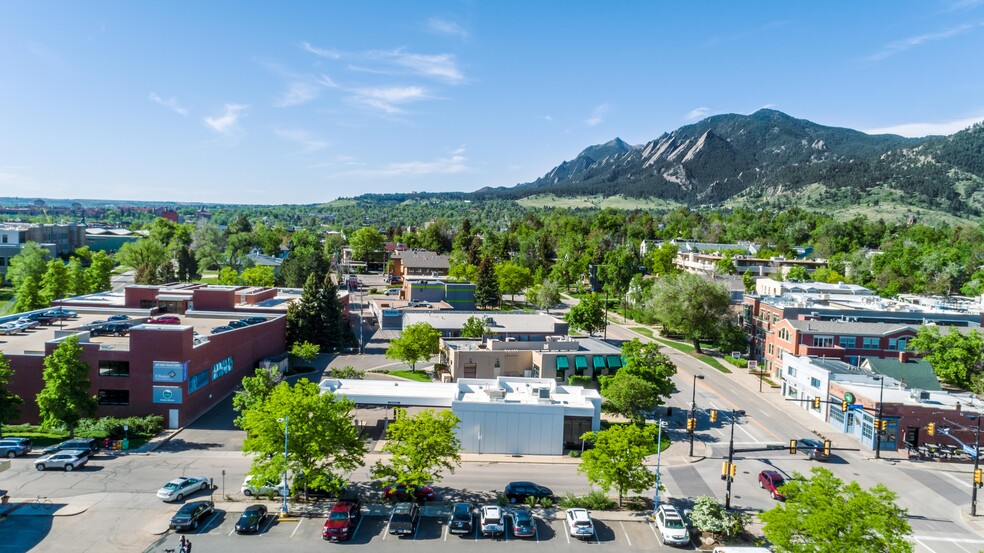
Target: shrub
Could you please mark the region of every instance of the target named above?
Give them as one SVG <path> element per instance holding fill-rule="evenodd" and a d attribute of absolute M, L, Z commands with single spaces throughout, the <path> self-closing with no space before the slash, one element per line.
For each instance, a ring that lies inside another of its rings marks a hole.
<path fill-rule="evenodd" d="M 553 500 L 550 498 L 543 498 L 540 502 L 540 503 L 543 508 L 548 509 L 552 508 L 553 504 Z"/>
<path fill-rule="evenodd" d="M 574 508 L 583 508 L 591 510 L 611 510 L 615 508 L 615 502 L 604 493 L 600 491 L 593 491 L 588 494 L 583 496 L 579 496 L 569 491 L 560 498 L 560 506 L 565 509 Z"/>
<path fill-rule="evenodd" d="M 159 415 L 150 415 L 145 417 L 128 417 L 124 418 L 106 417 L 95 419 L 83 419 L 78 423 L 77 434 L 83 437 L 96 438 L 122 439 L 126 436 L 152 437 L 164 429 L 164 418 Z M 124 426 L 128 427 L 128 430 L 124 431 Z"/>
<path fill-rule="evenodd" d="M 536 506 L 539 500 L 535 497 L 531 496 L 526 498 L 525 503 L 528 507 L 532 508 Z"/>
<path fill-rule="evenodd" d="M 356 369 L 351 366 L 347 366 L 341 367 L 332 368 L 330 372 L 331 377 L 337 379 L 364 379 L 364 372 Z"/>
<path fill-rule="evenodd" d="M 742 533 L 747 522 L 747 516 L 739 512 L 729 512 L 714 498 L 707 496 L 696 498 L 691 516 L 691 520 L 697 529 L 725 538 L 732 538 Z"/>
<path fill-rule="evenodd" d="M 735 359 L 729 355 L 724 357 L 724 359 L 731 364 L 737 367 L 742 368 L 748 368 L 748 360 L 743 358 L 739 358 Z"/>
<path fill-rule="evenodd" d="M 501 493 L 498 493 L 496 497 L 496 503 L 501 507 L 505 507 L 509 502 L 509 501 L 505 494 Z"/>
<path fill-rule="evenodd" d="M 571 386 L 575 386 L 588 387 L 592 381 L 591 377 L 587 376 L 576 375 L 568 376 L 567 383 Z"/>

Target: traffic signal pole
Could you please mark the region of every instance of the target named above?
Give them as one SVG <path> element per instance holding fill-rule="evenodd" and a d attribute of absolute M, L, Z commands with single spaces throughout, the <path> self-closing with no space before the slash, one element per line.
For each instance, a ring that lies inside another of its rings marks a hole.
<path fill-rule="evenodd" d="M 977 501 L 978 489 L 980 485 L 978 481 L 981 477 L 979 470 L 980 444 L 981 416 L 979 414 L 976 418 L 977 423 L 975 437 L 975 446 L 976 448 L 974 458 L 974 477 L 975 481 L 972 488 L 971 516 L 977 516 Z"/>

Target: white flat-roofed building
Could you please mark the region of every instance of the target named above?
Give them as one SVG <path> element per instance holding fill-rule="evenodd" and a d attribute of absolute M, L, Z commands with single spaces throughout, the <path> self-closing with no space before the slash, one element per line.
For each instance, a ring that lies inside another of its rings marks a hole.
<path fill-rule="evenodd" d="M 435 408 L 449 408 L 460 420 L 457 433 L 465 452 L 531 455 L 562 455 L 565 446 L 579 447 L 582 433 L 600 430 L 601 396 L 597 391 L 576 386 L 564 386 L 551 379 L 501 377 L 493 379 L 460 379 L 454 383 L 425 383 L 409 381 L 326 379 L 320 385 L 322 391 L 346 397 L 358 404 L 397 407 L 421 406 Z"/>
<path fill-rule="evenodd" d="M 477 317 L 483 321 L 488 331 L 486 336 L 507 337 L 521 341 L 542 340 L 547 336 L 567 336 L 569 324 L 551 314 L 519 312 L 513 313 L 494 313 L 475 311 L 451 311 L 429 312 L 411 311 L 403 314 L 403 325 L 407 326 L 424 321 L 441 332 L 443 337 L 460 337 L 462 328 L 471 317 Z"/>

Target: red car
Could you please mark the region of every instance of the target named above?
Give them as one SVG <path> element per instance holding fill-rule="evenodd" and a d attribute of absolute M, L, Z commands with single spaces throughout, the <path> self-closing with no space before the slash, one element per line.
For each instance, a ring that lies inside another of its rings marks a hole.
<path fill-rule="evenodd" d="M 323 539 L 333 541 L 342 541 L 350 539 L 354 534 L 359 521 L 362 503 L 359 498 L 338 501 L 332 509 L 324 525 L 323 532 Z"/>
<path fill-rule="evenodd" d="M 760 487 L 766 490 L 771 494 L 772 498 L 783 502 L 786 498 L 777 490 L 785 484 L 785 480 L 778 472 L 767 470 L 761 472 L 759 475 L 759 483 Z"/>
<path fill-rule="evenodd" d="M 409 488 L 403 484 L 395 486 L 387 486 L 384 490 L 384 499 L 404 502 L 409 501 L 425 502 L 435 500 L 437 496 L 433 490 L 427 486 L 420 486 L 413 488 Z"/>
<path fill-rule="evenodd" d="M 403 279 L 399 276 L 392 276 L 387 279 L 387 284 L 401 284 Z"/>
<path fill-rule="evenodd" d="M 149 324 L 172 324 L 177 325 L 182 323 L 179 317 L 171 315 L 164 315 L 158 317 L 150 318 L 148 321 Z"/>

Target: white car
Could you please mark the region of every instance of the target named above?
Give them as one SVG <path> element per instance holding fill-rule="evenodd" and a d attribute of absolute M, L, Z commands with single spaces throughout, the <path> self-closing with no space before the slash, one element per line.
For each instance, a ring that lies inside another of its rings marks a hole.
<path fill-rule="evenodd" d="M 0 334 L 8 335 L 15 334 L 21 332 L 27 328 L 27 326 L 23 324 L 14 321 L 0 324 Z"/>
<path fill-rule="evenodd" d="M 481 534 L 489 536 L 494 536 L 504 534 L 503 512 L 501 507 L 493 505 L 486 505 L 481 508 L 480 515 Z"/>
<path fill-rule="evenodd" d="M 691 535 L 686 521 L 677 510 L 675 507 L 668 505 L 661 505 L 656 509 L 655 519 L 655 523 L 663 544 L 676 545 L 688 545 L 691 541 Z"/>
<path fill-rule="evenodd" d="M 17 319 L 13 322 L 25 325 L 25 328 L 35 328 L 40 326 L 40 322 L 36 320 L 25 317 L 20 317 L 22 318 Z"/>
<path fill-rule="evenodd" d="M 592 520 L 588 511 L 583 508 L 566 509 L 566 520 L 570 536 L 579 539 L 584 540 L 593 538 L 595 533 Z"/>
<path fill-rule="evenodd" d="M 275 495 L 281 497 L 286 493 L 289 497 L 289 488 L 282 479 L 278 484 L 271 481 L 266 481 L 259 485 L 254 484 L 254 477 L 247 475 L 241 488 L 241 493 L 248 497 L 256 495 L 263 496 Z"/>
<path fill-rule="evenodd" d="M 401 290 L 400 288 L 388 288 L 384 293 L 384 295 L 389 296 L 397 296 L 400 294 Z"/>
<path fill-rule="evenodd" d="M 88 456 L 84 455 L 80 452 L 68 450 L 64 450 L 40 458 L 34 461 L 35 468 L 39 471 L 43 471 L 49 468 L 61 468 L 68 472 L 81 467 L 88 461 Z"/>
<path fill-rule="evenodd" d="M 209 478 L 202 476 L 196 476 L 194 477 L 180 477 L 173 480 L 164 485 L 157 493 L 157 497 L 165 501 L 179 501 L 197 491 L 204 491 L 210 487 Z"/>

